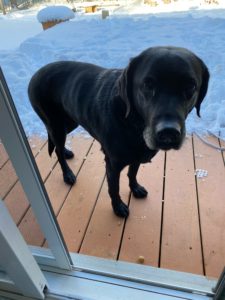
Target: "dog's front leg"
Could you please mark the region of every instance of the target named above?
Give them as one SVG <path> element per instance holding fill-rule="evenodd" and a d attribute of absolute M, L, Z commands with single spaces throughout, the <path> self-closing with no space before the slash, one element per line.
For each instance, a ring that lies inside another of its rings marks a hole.
<path fill-rule="evenodd" d="M 115 214 L 120 217 L 128 217 L 129 213 L 129 211 L 128 207 L 121 199 L 119 193 L 119 187 L 120 173 L 123 167 L 116 163 L 112 163 L 107 157 L 105 158 L 106 164 L 106 173 L 108 184 L 108 191 L 111 198 L 112 204 L 113 209 Z"/>
<path fill-rule="evenodd" d="M 130 188 L 134 196 L 134 197 L 138 198 L 142 198 L 146 197 L 148 193 L 145 188 L 138 183 L 136 178 L 137 174 L 140 164 L 141 163 L 133 163 L 135 164 L 131 164 L 129 167 L 128 173 L 129 183 Z"/>

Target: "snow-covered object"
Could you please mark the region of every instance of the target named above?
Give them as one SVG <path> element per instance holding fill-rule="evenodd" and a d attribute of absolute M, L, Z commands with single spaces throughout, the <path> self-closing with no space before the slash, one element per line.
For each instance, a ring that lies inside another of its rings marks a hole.
<path fill-rule="evenodd" d="M 74 12 L 69 8 L 65 6 L 49 6 L 39 11 L 37 15 L 37 18 L 40 23 L 43 23 L 51 21 L 63 21 L 68 20 L 74 18 Z"/>

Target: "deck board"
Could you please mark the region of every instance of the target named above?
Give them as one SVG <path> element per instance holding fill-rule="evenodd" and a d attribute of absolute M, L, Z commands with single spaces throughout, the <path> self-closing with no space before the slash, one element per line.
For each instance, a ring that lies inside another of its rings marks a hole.
<path fill-rule="evenodd" d="M 200 210 L 201 230 L 202 234 L 205 271 L 207 276 L 218 277 L 222 270 L 225 264 L 225 190 L 225 170 L 222 157 L 221 152 L 206 146 L 198 138 L 194 137 L 194 145 L 196 168 L 203 169 L 208 171 L 208 176 L 202 179 L 197 179 L 199 204 Z M 219 146 L 218 140 L 212 137 L 207 139 L 215 145 Z"/>
<path fill-rule="evenodd" d="M 70 186 L 64 183 L 61 168 L 59 164 L 57 164 L 54 169 L 52 176 L 49 177 L 45 185 L 47 191 L 56 216 L 58 215 L 61 208 L 71 188 Z M 77 136 L 72 138 L 70 142 L 71 149 L 74 150 L 75 158 L 67 161 L 70 167 L 73 171 L 76 176 L 78 173 L 89 152 L 93 142 L 92 138 L 84 138 Z"/>
<path fill-rule="evenodd" d="M 0 170 L 6 162 L 7 162 L 8 158 L 7 152 L 6 151 L 2 143 L 1 144 L 1 139 L 0 142 Z"/>
<path fill-rule="evenodd" d="M 70 137 L 69 145 L 75 153 L 75 158 L 68 161 L 69 165 L 77 176 L 77 182 L 72 188 L 64 183 L 60 166 L 54 153 L 50 159 L 48 154 L 46 141 L 40 139 L 36 137 L 29 140 L 33 152 L 52 205 L 68 247 L 70 251 L 111 259 L 138 262 L 139 255 L 144 257 L 144 264 L 217 277 L 225 264 L 225 231 L 224 227 L 225 211 L 225 154 L 206 145 L 195 137 L 189 137 L 181 150 L 177 151 L 160 152 L 153 158 L 153 162 L 142 166 L 138 174 L 138 180 L 150 191 L 147 199 L 138 200 L 133 198 L 128 187 L 127 168 L 121 173 L 120 193 L 123 200 L 129 204 L 130 215 L 127 221 L 114 216 L 111 206 L 105 174 L 105 166 L 102 152 L 98 143 L 91 138 L 85 138 L 81 136 Z M 0 143 L 0 195 L 4 197 L 6 205 L 28 244 L 39 246 L 48 246 L 35 218 L 26 197 L 2 145 Z M 208 175 L 204 180 L 195 178 L 195 168 L 200 168 L 208 170 Z M 208 138 L 213 144 L 218 145 L 218 140 L 214 138 Z M 225 142 L 221 141 L 221 145 L 225 147 Z"/>
<path fill-rule="evenodd" d="M 42 246 L 44 238 L 39 225 L 33 213 L 32 209 L 29 204 L 22 219 L 18 223 L 18 227 L 28 244 L 35 246 Z M 42 179 L 44 183 L 45 183 L 49 175 L 52 171 L 57 162 L 56 155 L 54 154 L 49 158 L 48 151 L 48 146 L 46 142 L 41 147 L 38 147 L 36 141 L 32 140 L 30 142 L 33 149 L 36 148 L 35 153 L 37 152 L 36 158 L 36 162 Z M 27 202 L 27 199 L 23 189 L 20 189 L 20 195 L 19 193 L 20 198 L 16 197 L 17 201 L 21 203 Z M 13 193 L 5 200 L 8 207 L 10 202 L 14 201 L 14 193 Z M 19 181 L 16 185 L 20 185 Z M 38 151 L 37 148 L 41 148 L 39 150 Z M 32 228 L 32 231 L 29 229 Z M 14 192 L 14 188 L 12 192 Z M 19 187 L 14 187 L 17 188 Z M 22 215 L 22 210 L 21 213 Z"/>
<path fill-rule="evenodd" d="M 80 253 L 85 254 L 111 259 L 117 259 L 119 251 L 125 220 L 118 217 L 114 214 L 111 206 L 111 202 L 108 193 L 108 188 L 107 181 L 105 178 L 103 186 L 99 195 L 98 200 L 86 233 L 81 248 Z M 124 202 L 128 204 L 130 193 L 127 176 L 126 175 L 127 171 L 126 169 L 121 173 L 120 184 L 120 195 Z"/>
<path fill-rule="evenodd" d="M 78 175 L 76 184 L 72 188 L 69 193 L 65 202 L 58 216 L 58 221 L 68 248 L 72 252 L 78 252 L 80 247 L 89 222 L 93 210 L 96 203 L 97 197 L 103 182 L 105 174 L 103 156 L 100 151 L 100 145 L 95 141 L 85 161 L 81 170 Z"/>
<path fill-rule="evenodd" d="M 16 173 L 14 169 L 10 160 L 7 160 L 6 162 L 0 170 L 0 179 L 1 177 L 0 184 L 0 196 L 3 200 L 9 192 L 11 190 L 18 180 Z M 46 142 L 46 140 L 41 139 L 37 137 L 33 137 L 30 141 L 32 151 L 35 156 L 40 152 L 40 150 Z M 4 149 L 3 152 L 5 151 Z"/>
<path fill-rule="evenodd" d="M 144 264 L 158 267 L 160 243 L 161 219 L 163 189 L 164 161 L 165 152 L 159 152 L 153 159 L 151 164 L 142 165 L 138 173 L 138 181 L 149 191 L 147 198 L 143 199 L 136 199 L 131 195 L 130 208 L 130 215 L 126 222 L 119 258 L 121 260 L 132 262 L 139 262 L 139 257 L 143 256 L 144 260 Z"/>
<path fill-rule="evenodd" d="M 30 205 L 25 194 L 20 182 L 18 181 L 15 185 L 11 190 L 5 199 L 4 202 L 6 205 L 12 217 L 17 225 L 19 225 L 22 220 L 27 212 L 30 206 Z"/>
<path fill-rule="evenodd" d="M 55 165 L 55 155 L 50 159 L 47 152 L 47 148 L 44 148 L 39 155 L 39 159 L 36 160 L 41 174 L 52 205 L 55 212 L 57 214 L 69 191 L 71 187 L 64 184 L 61 169 L 58 163 Z M 22 234 L 27 242 L 28 243 L 34 246 L 41 246 L 45 243 L 45 238 L 42 233 L 39 224 L 34 216 L 31 206 L 26 213 L 23 219 L 18 226 Z M 80 144 L 80 146 L 76 152 L 76 163 L 72 163 L 72 159 L 69 163 L 71 167 L 75 164 L 76 168 L 74 172 L 78 171 L 79 167 L 83 161 L 84 158 L 92 142 L 92 139 L 81 139 L 77 137 L 71 140 L 72 148 L 74 148 L 74 144 Z M 35 235 L 35 239 L 30 232 L 31 227 Z M 46 167 L 44 166 L 48 166 L 48 172 L 45 171 Z M 50 176 L 48 175 L 54 172 L 54 176 Z M 44 174 L 46 175 L 44 178 Z"/>
<path fill-rule="evenodd" d="M 0 184 L 0 198 L 4 199 L 8 193 L 12 188 L 15 184 L 17 180 L 17 176 L 10 160 L 9 159 L 0 171 L 0 179 L 1 177 Z"/>
<path fill-rule="evenodd" d="M 185 139 L 185 143 L 179 151 L 172 150 L 167 153 L 167 157 L 165 181 L 164 208 L 161 253 L 161 267 L 171 269 L 199 274 L 203 274 L 202 256 L 200 234 L 198 214 L 197 200 L 195 178 L 195 172 L 193 158 L 192 140 L 191 137 Z"/>
<path fill-rule="evenodd" d="M 27 212 L 30 206 L 26 196 L 24 192 L 20 182 L 18 181 L 17 181 L 9 193 L 5 198 L 5 203 L 11 215 L 14 219 L 14 220 L 18 225 L 20 223 Z M 36 162 L 38 163 L 39 169 L 41 176 L 44 181 L 47 176 L 47 172 L 48 168 L 45 167 L 49 165 L 47 164 L 43 164 L 42 160 L 43 161 L 44 161 L 46 156 L 46 153 L 45 153 L 47 145 L 45 141 L 40 142 L 40 141 L 34 145 L 34 138 L 31 142 L 33 154 L 36 156 Z M 56 162 L 56 158 L 54 157 L 54 161 Z"/>
<path fill-rule="evenodd" d="M 41 247 L 44 241 L 44 236 L 31 208 L 31 206 L 26 213 L 24 217 L 18 226 L 18 227 L 26 242 L 30 245 L 35 246 L 39 246 Z"/>
<path fill-rule="evenodd" d="M 46 143 L 39 154 L 36 158 L 36 162 L 42 179 L 45 182 L 46 179 L 52 171 L 57 162 L 57 158 L 55 152 L 53 153 L 51 157 L 48 155 L 45 154 L 48 153 L 48 144 Z"/>

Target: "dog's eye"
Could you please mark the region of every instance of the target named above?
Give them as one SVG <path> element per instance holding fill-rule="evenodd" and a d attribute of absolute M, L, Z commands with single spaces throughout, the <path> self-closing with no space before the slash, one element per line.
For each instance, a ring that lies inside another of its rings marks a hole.
<path fill-rule="evenodd" d="M 192 98 L 192 97 L 195 92 L 197 88 L 196 84 L 194 83 L 196 82 L 191 82 L 187 84 L 184 89 L 185 97 L 188 99 Z"/>
<path fill-rule="evenodd" d="M 151 93 L 152 96 L 156 95 L 155 94 L 155 86 L 153 81 L 151 80 L 146 80 L 144 83 L 143 87 L 144 87 L 145 92 Z"/>

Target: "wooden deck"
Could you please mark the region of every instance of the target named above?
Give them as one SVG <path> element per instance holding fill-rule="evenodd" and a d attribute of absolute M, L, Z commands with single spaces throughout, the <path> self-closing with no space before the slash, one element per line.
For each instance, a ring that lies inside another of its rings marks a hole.
<path fill-rule="evenodd" d="M 121 178 L 121 195 L 123 200 L 130 205 L 130 217 L 126 220 L 120 219 L 113 214 L 107 190 L 103 155 L 100 150 L 99 144 L 91 138 L 85 138 L 81 136 L 70 137 L 70 146 L 75 152 L 75 158 L 69 161 L 70 166 L 77 175 L 77 182 L 72 188 L 64 184 L 60 168 L 55 155 L 51 159 L 47 153 L 47 142 L 34 137 L 29 141 L 47 191 L 69 250 L 74 252 L 112 259 L 133 262 L 137 262 L 140 256 L 144 256 L 144 264 L 153 266 L 206 275 L 212 277 L 218 277 L 225 264 L 225 173 L 224 154 L 204 144 L 196 137 L 188 137 L 182 149 L 178 151 L 160 152 L 151 163 L 142 166 L 138 176 L 140 181 L 149 191 L 149 196 L 143 200 L 134 199 L 130 193 L 126 174 L 127 170 L 123 171 Z M 45 239 L 36 221 L 28 202 L 2 144 L 0 144 L 0 196 L 5 202 L 12 216 L 27 242 L 32 245 L 39 246 L 47 246 Z M 208 175 L 201 179 L 195 176 L 195 169 L 203 169 L 208 171 Z M 207 139 L 216 145 L 225 146 L 223 142 L 213 137 Z"/>

